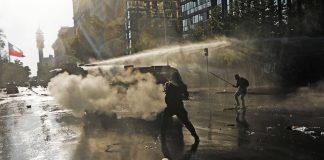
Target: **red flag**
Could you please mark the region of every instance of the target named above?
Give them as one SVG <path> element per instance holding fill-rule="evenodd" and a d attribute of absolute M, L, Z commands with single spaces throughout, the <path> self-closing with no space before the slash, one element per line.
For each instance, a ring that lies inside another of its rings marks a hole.
<path fill-rule="evenodd" d="M 23 51 L 18 48 L 10 43 L 8 43 L 9 51 L 9 56 L 22 57 L 26 57 L 23 55 Z"/>

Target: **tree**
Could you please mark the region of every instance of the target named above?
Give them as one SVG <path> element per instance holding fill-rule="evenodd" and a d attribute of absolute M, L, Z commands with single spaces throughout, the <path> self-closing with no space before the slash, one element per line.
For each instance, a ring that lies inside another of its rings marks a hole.
<path fill-rule="evenodd" d="M 16 59 L 14 60 L 14 64 L 16 64 L 18 66 L 23 66 L 23 64 L 20 60 Z"/>
<path fill-rule="evenodd" d="M 29 76 L 31 73 L 29 67 L 27 66 L 24 67 L 22 62 L 19 60 L 15 60 L 14 63 L 9 63 L 6 57 L 1 57 L 1 53 L 0 55 L 0 87 L 3 86 L 9 82 L 15 82 L 20 85 L 22 85 L 29 80 Z M 6 36 L 2 33 L 4 32 L 0 29 L 0 51 L 4 48 L 5 44 L 4 40 L 2 39 Z"/>
<path fill-rule="evenodd" d="M 20 61 L 15 61 L 15 63 L 10 63 L 3 60 L 0 60 L 0 86 L 3 86 L 9 82 L 16 82 L 16 84 L 20 85 L 24 85 L 24 83 L 29 81 L 29 76 L 31 73 L 29 67 L 27 66 L 24 67 Z"/>
<path fill-rule="evenodd" d="M 0 29 L 0 49 L 2 49 L 5 45 L 3 38 L 5 37 L 5 36 L 2 29 Z"/>
<path fill-rule="evenodd" d="M 208 34 L 207 35 L 209 29 L 205 29 L 209 26 L 208 22 L 207 24 L 201 23 L 200 24 L 196 24 L 194 28 L 191 30 L 188 38 L 192 41 L 200 41 L 206 39 Z"/>
<path fill-rule="evenodd" d="M 211 11 L 211 16 L 208 22 L 209 27 L 210 25 L 211 32 L 217 35 L 221 35 L 224 34 L 225 26 L 225 22 L 222 12 L 222 8 L 218 6 L 215 6 Z"/>
<path fill-rule="evenodd" d="M 0 31 L 0 61 L 2 58 L 2 49 L 4 48 L 5 44 L 4 40 L 3 39 L 5 36 L 1 28 Z"/>

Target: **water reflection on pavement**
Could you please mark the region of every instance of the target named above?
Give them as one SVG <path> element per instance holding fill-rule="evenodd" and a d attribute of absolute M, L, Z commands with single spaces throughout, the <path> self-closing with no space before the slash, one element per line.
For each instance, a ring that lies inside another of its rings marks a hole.
<path fill-rule="evenodd" d="M 70 125 L 62 123 L 57 123 L 57 119 L 60 119 L 61 115 L 66 114 L 70 114 L 65 110 L 55 111 L 58 106 L 53 103 L 53 99 L 51 97 L 42 95 L 37 95 L 28 91 L 24 88 L 20 88 L 20 94 L 7 96 L 8 95 L 1 95 L 2 101 L 0 101 L 0 128 L 1 135 L 0 142 L 1 146 L 0 159 L 12 159 L 16 160 L 27 159 L 71 159 L 71 155 L 73 151 L 71 148 L 76 145 L 78 135 L 81 130 L 76 127 L 70 127 Z M 43 90 L 39 89 L 39 93 L 44 92 Z M 32 108 L 26 108 L 29 104 Z"/>
<path fill-rule="evenodd" d="M 99 113 L 89 114 L 81 118 L 74 117 L 69 111 L 56 104 L 52 98 L 46 95 L 46 91 L 39 89 L 37 93 L 44 92 L 44 94 L 36 94 L 27 91 L 15 96 L 9 97 L 1 94 L 0 107 L 0 159 L 70 159 L 81 160 L 98 159 L 127 160 L 152 160 L 166 158 L 176 160 L 202 160 L 225 159 L 320 159 L 324 157 L 322 152 L 323 140 L 322 132 L 324 127 L 323 114 L 324 103 L 317 103 L 316 113 L 311 108 L 316 107 L 308 104 L 309 109 L 298 110 L 295 103 L 287 108 L 281 106 L 289 104 L 270 95 L 247 95 L 247 109 L 232 109 L 233 99 L 232 94 L 212 94 L 209 101 L 201 95 L 193 94 L 193 98 L 185 104 L 191 119 L 200 137 L 200 142 L 196 144 L 190 134 L 175 117 L 168 130 L 166 141 L 161 142 L 159 137 L 160 131 L 160 117 L 153 121 L 131 118 L 118 119 L 115 114 L 107 115 Z M 304 126 L 308 128 L 315 128 L 319 130 L 315 138 L 302 132 L 290 129 L 289 126 Z M 27 109 L 26 105 L 31 105 L 31 109 Z"/>

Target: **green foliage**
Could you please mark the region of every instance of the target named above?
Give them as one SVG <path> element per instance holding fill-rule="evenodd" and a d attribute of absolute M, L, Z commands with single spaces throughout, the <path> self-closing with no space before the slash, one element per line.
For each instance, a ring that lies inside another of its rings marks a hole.
<path fill-rule="evenodd" d="M 18 66 L 23 66 L 23 64 L 20 60 L 16 59 L 14 60 L 14 64 L 16 64 Z"/>
<path fill-rule="evenodd" d="M 5 60 L 0 59 L 0 86 L 4 86 L 9 82 L 16 82 L 16 84 L 21 85 L 25 84 L 24 83 L 29 81 L 29 75 L 31 74 L 30 70 L 28 66 L 23 66 L 23 64 L 18 60 L 14 62 L 16 63 L 10 63 Z"/>
<path fill-rule="evenodd" d="M 0 60 L 6 58 L 3 56 L 6 56 L 2 54 L 3 48 L 5 47 L 5 43 L 3 39 L 5 36 L 3 33 L 3 32 L 0 28 Z"/>
<path fill-rule="evenodd" d="M 223 33 L 221 32 L 225 30 L 225 20 L 223 16 L 222 15 L 222 10 L 220 6 L 217 6 L 213 8 L 212 11 L 211 15 L 212 15 L 209 21 L 208 25 L 210 25 L 211 31 L 216 34 Z"/>
<path fill-rule="evenodd" d="M 2 33 L 4 32 L 0 29 L 0 51 L 5 45 L 5 44 L 3 40 L 3 38 L 6 36 Z"/>

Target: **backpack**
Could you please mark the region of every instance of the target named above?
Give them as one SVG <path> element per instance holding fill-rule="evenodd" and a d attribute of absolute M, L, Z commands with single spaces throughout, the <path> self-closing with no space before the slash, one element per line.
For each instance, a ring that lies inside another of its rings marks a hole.
<path fill-rule="evenodd" d="M 246 79 L 242 77 L 241 76 L 242 80 L 242 84 L 243 86 L 241 87 L 248 87 L 249 85 L 249 81 Z"/>
<path fill-rule="evenodd" d="M 189 98 L 189 94 L 187 90 L 187 86 L 183 84 L 183 85 L 178 86 L 171 83 L 172 82 L 167 82 L 164 87 L 164 91 L 168 98 L 169 97 L 173 99 L 182 100 L 188 100 Z"/>

